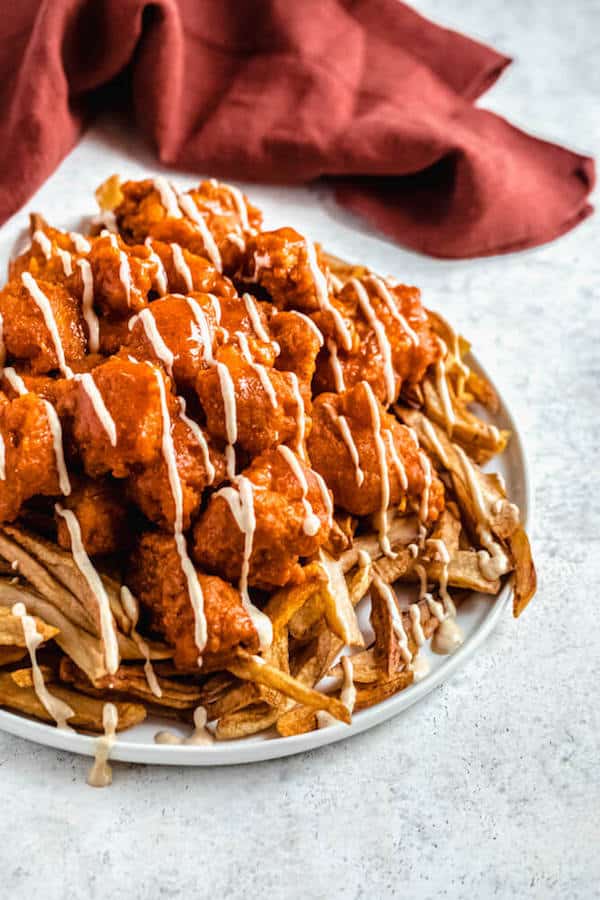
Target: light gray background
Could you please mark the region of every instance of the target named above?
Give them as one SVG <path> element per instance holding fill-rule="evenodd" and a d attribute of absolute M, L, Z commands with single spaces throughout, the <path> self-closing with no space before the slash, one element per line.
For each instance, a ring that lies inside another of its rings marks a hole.
<path fill-rule="evenodd" d="M 492 897 L 587 898 L 600 896 L 599 656 L 597 623 L 600 537 L 599 502 L 600 246 L 597 217 L 551 245 L 528 253 L 471 262 L 440 262 L 414 256 L 353 226 L 320 191 L 251 189 L 274 226 L 291 221 L 340 254 L 360 259 L 423 287 L 427 304 L 439 308 L 469 336 L 524 426 L 536 489 L 536 519 L 532 530 L 540 578 L 540 595 L 518 624 L 507 618 L 483 648 L 451 682 L 396 719 L 348 742 L 293 758 L 250 766 L 197 771 L 116 765 L 113 789 L 96 792 L 84 784 L 89 761 L 0 734 L 0 896 L 10 898 L 153 898 L 157 897 L 382 898 Z M 490 42 L 516 60 L 483 102 L 527 129 L 589 153 L 600 149 L 600 3 L 594 2 L 420 0 L 421 12 Z M 152 164 L 142 150 L 111 128 L 91 133 L 28 207 L 42 209 L 60 224 L 92 210 L 91 189 L 112 170 L 138 174 Z M 24 212 L 0 232 L 0 251 L 5 254 L 25 219 Z"/>

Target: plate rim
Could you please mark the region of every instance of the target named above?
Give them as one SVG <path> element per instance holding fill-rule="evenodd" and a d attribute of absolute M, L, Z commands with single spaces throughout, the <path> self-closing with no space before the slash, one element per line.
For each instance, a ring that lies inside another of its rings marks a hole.
<path fill-rule="evenodd" d="M 111 760 L 140 764 L 196 766 L 204 767 L 252 763 L 286 757 L 348 739 L 390 719 L 412 706 L 449 679 L 481 646 L 496 627 L 512 596 L 513 575 L 507 578 L 485 617 L 459 649 L 444 659 L 437 669 L 405 690 L 356 714 L 351 725 L 338 724 L 322 729 L 294 736 L 244 741 L 224 741 L 205 746 L 144 744 L 134 743 L 118 737 L 111 751 Z M 41 745 L 90 757 L 95 755 L 98 737 L 60 730 L 53 726 L 4 709 L 0 709 L 0 730 Z M 523 487 L 523 501 L 520 506 L 522 524 L 526 529 L 533 516 L 533 490 L 524 438 L 504 397 L 475 354 L 470 352 L 468 356 L 469 365 L 490 381 L 500 399 L 500 414 L 511 430 L 511 446 L 516 448 Z"/>

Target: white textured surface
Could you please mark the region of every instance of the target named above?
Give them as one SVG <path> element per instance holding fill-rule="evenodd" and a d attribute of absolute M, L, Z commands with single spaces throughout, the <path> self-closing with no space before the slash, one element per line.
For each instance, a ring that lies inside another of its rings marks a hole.
<path fill-rule="evenodd" d="M 587 898 L 600 896 L 600 717 L 597 690 L 600 679 L 597 616 L 600 569 L 599 541 L 600 237 L 596 218 L 550 246 L 523 254 L 472 262 L 446 263 L 419 258 L 352 226 L 320 192 L 252 188 L 273 225 L 292 222 L 341 255 L 358 258 L 423 287 L 428 304 L 439 308 L 469 336 L 524 426 L 536 488 L 536 520 L 532 530 L 540 578 L 540 596 L 517 624 L 507 618 L 480 652 L 451 682 L 398 718 L 348 742 L 289 759 L 237 768 L 189 771 L 116 765 L 113 789 L 96 792 L 85 785 L 87 761 L 0 734 L 0 834 L 1 896 L 14 900 L 39 895 L 45 899 L 196 897 L 343 898 L 525 897 Z M 518 57 L 484 102 L 525 127 L 588 152 L 600 149 L 598 93 L 600 86 L 600 6 L 592 1 L 569 4 L 453 0 L 445 3 L 426 0 L 419 9 Z M 151 162 L 132 145 L 127 166 L 116 161 L 122 141 L 113 131 L 85 140 L 31 204 L 61 222 L 77 218 L 97 182 L 110 170 L 142 172 Z M 0 252 L 4 255 L 23 216 L 0 232 Z"/>

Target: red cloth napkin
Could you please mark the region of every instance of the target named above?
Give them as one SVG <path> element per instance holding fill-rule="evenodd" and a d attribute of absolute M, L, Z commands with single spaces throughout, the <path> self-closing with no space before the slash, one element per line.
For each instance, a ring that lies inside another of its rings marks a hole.
<path fill-rule="evenodd" d="M 562 234 L 592 212 L 586 198 L 594 183 L 594 161 L 520 132 L 500 117 L 474 106 L 475 99 L 492 84 L 510 60 L 487 47 L 428 21 L 397 0 L 132 0 L 23 0 L 3 6 L 0 35 L 0 221 L 17 211 L 77 141 L 84 123 L 102 104 L 127 102 L 138 125 L 155 146 L 163 164 L 236 179 L 301 182 L 324 176 L 333 177 L 338 201 L 368 219 L 399 242 L 426 253 L 446 257 L 476 256 L 530 247 Z"/>

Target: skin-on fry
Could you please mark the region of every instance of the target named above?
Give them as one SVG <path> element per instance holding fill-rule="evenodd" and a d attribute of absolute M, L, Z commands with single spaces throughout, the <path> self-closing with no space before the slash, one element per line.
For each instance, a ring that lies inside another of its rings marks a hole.
<path fill-rule="evenodd" d="M 109 690 L 148 702 L 158 707 L 167 707 L 175 709 L 192 709 L 200 704 L 201 691 L 199 686 L 156 676 L 161 692 L 161 697 L 154 694 L 150 687 L 143 667 L 134 665 L 121 665 L 116 673 L 105 676 L 92 684 L 83 672 L 69 658 L 62 658 L 60 666 L 60 680 L 73 685 L 77 690 L 95 697 L 104 697 Z"/>
<path fill-rule="evenodd" d="M 237 657 L 228 664 L 227 668 L 237 677 L 269 686 L 302 704 L 327 711 L 336 718 L 347 723 L 350 723 L 350 714 L 346 706 L 336 699 L 307 687 L 291 676 L 276 669 L 264 662 L 258 657 L 239 651 Z"/>
<path fill-rule="evenodd" d="M 30 614 L 35 615 L 57 628 L 59 633 L 55 637 L 56 643 L 86 674 L 92 681 L 107 674 L 104 656 L 99 640 L 83 629 L 74 624 L 61 610 L 58 605 L 53 604 L 45 598 L 21 586 L 11 584 L 4 579 L 0 579 L 0 605 L 10 607 L 19 602 L 23 602 Z"/>
<path fill-rule="evenodd" d="M 103 714 L 104 700 L 98 700 L 61 686 L 53 683 L 52 694 L 69 705 L 75 713 L 69 720 L 69 725 L 85 730 L 99 733 L 103 731 Z M 29 687 L 19 687 L 8 673 L 0 674 L 0 706 L 24 713 L 47 722 L 53 723 L 53 719 L 39 700 L 33 688 Z M 119 719 L 117 729 L 120 731 L 137 725 L 146 718 L 146 708 L 139 703 L 115 702 Z"/>
<path fill-rule="evenodd" d="M 19 647 L 25 647 L 26 643 L 21 618 L 14 615 L 9 608 L 0 606 L 0 647 L 10 646 Z M 38 633 L 41 637 L 41 642 L 45 642 L 51 639 L 58 634 L 58 629 L 36 617 L 34 617 L 36 628 Z"/>
<path fill-rule="evenodd" d="M 89 615 L 81 606 L 74 595 L 57 580 L 50 575 L 46 568 L 17 543 L 6 536 L 5 529 L 0 534 L 0 555 L 11 564 L 16 563 L 18 573 L 29 582 L 42 596 L 46 598 L 54 605 L 76 626 L 87 631 L 91 634 L 95 634 L 95 626 Z"/>
<path fill-rule="evenodd" d="M 6 647 L 0 646 L 0 666 L 5 666 L 19 661 L 27 656 L 28 652 L 26 649 L 17 647 Z"/>
<path fill-rule="evenodd" d="M 330 557 L 326 552 L 322 551 L 320 555 L 320 563 L 327 576 L 327 582 L 323 589 L 324 601 L 324 615 L 330 629 L 335 634 L 346 644 L 357 647 L 364 647 L 364 640 L 359 628 L 341 563 Z"/>
<path fill-rule="evenodd" d="M 215 733 L 217 740 L 230 740 L 239 739 L 262 731 L 272 726 L 277 720 L 279 712 L 271 708 L 266 704 L 262 703 L 243 710 L 226 715 L 219 720 Z"/>
<path fill-rule="evenodd" d="M 518 528 L 510 537 L 509 542 L 513 558 L 515 562 L 515 576 L 513 590 L 513 613 L 516 618 L 522 613 L 536 592 L 537 586 L 537 576 L 531 553 L 531 549 L 527 535 L 523 528 Z"/>
<path fill-rule="evenodd" d="M 13 526 L 4 526 L 4 532 L 31 556 L 37 560 L 47 571 L 78 599 L 94 626 L 95 633 L 100 634 L 100 617 L 97 600 L 87 581 L 78 568 L 72 555 L 56 545 L 24 529 Z M 120 629 L 126 633 L 130 630 L 130 622 L 124 611 L 120 600 L 119 585 L 108 577 L 100 575 L 110 603 L 111 611 Z"/>

